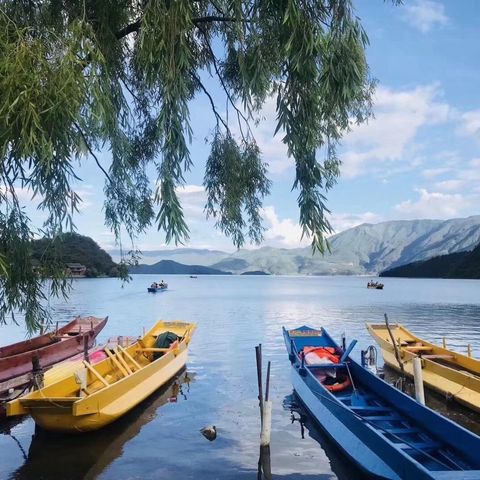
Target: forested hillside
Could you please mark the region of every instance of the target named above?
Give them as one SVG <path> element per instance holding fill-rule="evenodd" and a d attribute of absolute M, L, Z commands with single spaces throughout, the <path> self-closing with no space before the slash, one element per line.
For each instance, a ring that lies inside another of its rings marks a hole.
<path fill-rule="evenodd" d="M 386 277 L 440 278 L 451 278 L 480 279 L 480 243 L 476 248 L 469 252 L 462 252 L 439 256 L 423 261 L 415 262 L 384 271 L 379 276 Z"/>
<path fill-rule="evenodd" d="M 80 235 L 76 233 L 66 233 L 54 239 L 43 239 L 35 240 L 32 245 L 33 257 L 38 260 L 41 258 L 55 260 L 66 265 L 73 263 L 78 263 L 84 265 L 87 269 L 86 276 L 90 277 L 105 276 L 118 276 L 118 267 L 109 254 L 99 247 L 97 243 L 89 237 Z"/>

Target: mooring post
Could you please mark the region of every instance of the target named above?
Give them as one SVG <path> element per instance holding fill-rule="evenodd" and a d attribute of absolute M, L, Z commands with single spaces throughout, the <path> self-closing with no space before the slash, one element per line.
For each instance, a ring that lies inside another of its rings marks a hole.
<path fill-rule="evenodd" d="M 446 338 L 444 337 L 442 337 L 442 342 L 444 350 L 445 349 L 447 348 L 446 342 Z"/>
<path fill-rule="evenodd" d="M 472 351 L 471 344 L 468 344 L 467 347 L 467 353 L 468 357 L 472 357 Z"/>
<path fill-rule="evenodd" d="M 422 364 L 422 360 L 418 357 L 414 357 L 413 360 L 414 379 L 415 389 L 415 395 L 416 399 L 420 404 L 425 405 L 424 387 L 423 383 Z"/>
<path fill-rule="evenodd" d="M 269 399 L 270 379 L 270 373 L 271 363 L 269 360 L 267 368 L 266 384 L 265 393 L 265 399 L 263 413 L 263 418 L 261 434 L 261 446 L 265 447 L 270 444 L 271 430 L 272 403 Z"/>
<path fill-rule="evenodd" d="M 32 378 L 34 390 L 40 390 L 44 385 L 44 373 L 40 363 L 39 357 L 36 355 L 32 357 Z"/>
<path fill-rule="evenodd" d="M 261 343 L 255 347 L 256 355 L 257 376 L 258 388 L 258 396 L 260 411 L 261 424 L 261 428 L 263 431 L 263 403 L 262 380 L 262 356 Z"/>
<path fill-rule="evenodd" d="M 84 359 L 85 361 L 89 361 L 89 352 L 88 354 L 89 346 L 89 339 L 88 335 L 84 335 L 83 340 L 84 338 L 83 347 L 83 353 Z"/>

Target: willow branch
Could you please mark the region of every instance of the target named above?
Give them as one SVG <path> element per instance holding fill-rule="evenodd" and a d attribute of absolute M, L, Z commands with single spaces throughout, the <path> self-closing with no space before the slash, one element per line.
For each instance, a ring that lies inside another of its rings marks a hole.
<path fill-rule="evenodd" d="M 217 126 L 220 121 L 222 123 L 227 131 L 231 131 L 230 130 L 227 124 L 217 110 L 213 99 L 211 95 L 203 84 L 200 79 L 195 73 L 196 72 L 190 72 L 193 78 L 195 79 L 199 86 L 208 98 L 210 102 L 211 106 L 212 109 L 217 120 Z"/>
<path fill-rule="evenodd" d="M 241 125 L 240 118 L 244 121 L 248 129 L 248 132 L 253 136 L 248 120 L 243 113 L 236 105 L 228 89 L 220 72 L 215 54 L 211 46 L 207 34 L 201 27 L 197 27 L 203 35 L 213 63 L 214 69 L 225 93 L 229 102 L 236 112 L 239 123 L 239 126 L 243 140 L 246 141 L 242 129 Z"/>
<path fill-rule="evenodd" d="M 197 26 L 202 23 L 225 22 L 234 22 L 239 21 L 236 17 L 231 17 L 212 15 L 208 16 L 198 17 L 192 18 L 192 23 Z M 116 38 L 120 39 L 132 33 L 138 32 L 140 30 L 142 23 L 143 18 L 139 18 L 139 19 L 132 23 L 127 25 L 119 31 L 115 33 Z"/>
<path fill-rule="evenodd" d="M 101 164 L 98 158 L 94 152 L 93 151 L 84 133 L 78 124 L 78 123 L 74 122 L 74 124 L 81 136 L 90 154 L 94 159 L 97 165 L 104 174 L 111 184 L 114 185 L 114 184 L 111 178 L 108 173 Z"/>

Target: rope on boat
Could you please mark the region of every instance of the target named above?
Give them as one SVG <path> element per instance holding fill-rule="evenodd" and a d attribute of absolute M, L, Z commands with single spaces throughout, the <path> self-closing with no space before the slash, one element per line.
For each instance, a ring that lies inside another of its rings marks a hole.
<path fill-rule="evenodd" d="M 20 393 L 13 397 L 8 398 L 7 402 L 15 400 L 24 395 L 25 392 L 33 386 L 33 382 L 31 379 L 25 386 L 23 390 Z"/>

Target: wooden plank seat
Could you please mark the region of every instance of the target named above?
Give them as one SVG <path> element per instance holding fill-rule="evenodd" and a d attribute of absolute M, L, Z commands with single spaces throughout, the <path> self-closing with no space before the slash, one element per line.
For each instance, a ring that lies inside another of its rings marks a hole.
<path fill-rule="evenodd" d="M 413 353 L 423 351 L 432 351 L 432 347 L 421 345 L 416 345 L 414 346 L 409 346 L 405 347 L 406 350 Z"/>
<path fill-rule="evenodd" d="M 411 427 L 399 427 L 397 428 L 386 428 L 384 434 L 392 434 L 396 435 L 411 434 L 416 434 L 421 432 L 417 428 Z"/>
<path fill-rule="evenodd" d="M 387 407 L 371 405 L 364 405 L 362 406 L 351 406 L 350 408 L 357 413 L 365 411 L 366 412 L 387 412 L 392 413 L 391 409 Z"/>
<path fill-rule="evenodd" d="M 427 359 L 446 359 L 446 360 L 450 359 L 454 359 L 455 357 L 454 355 L 450 355 L 434 354 L 425 354 L 427 355 L 422 355 L 422 358 Z"/>

